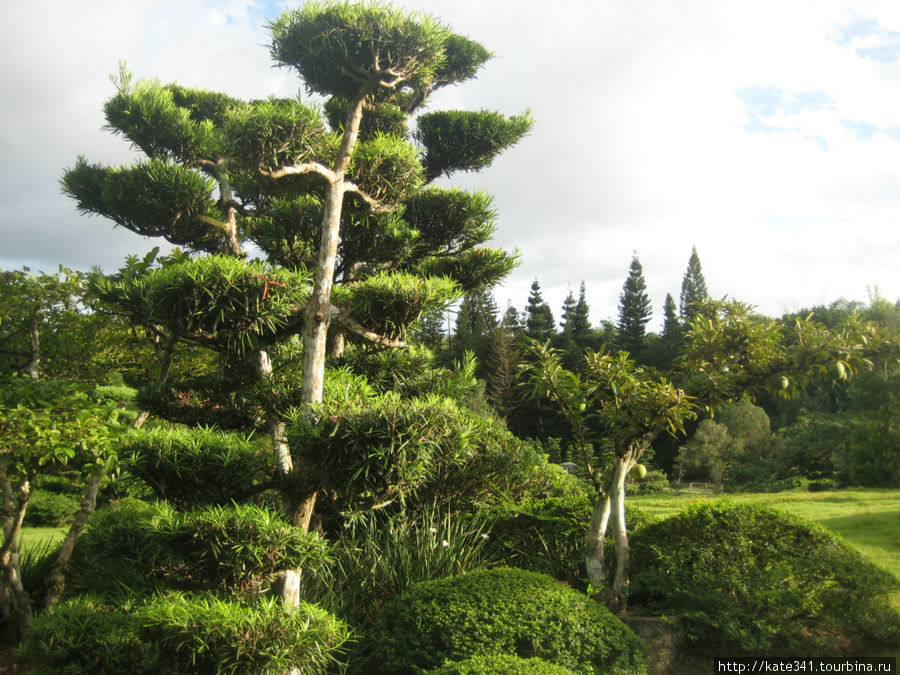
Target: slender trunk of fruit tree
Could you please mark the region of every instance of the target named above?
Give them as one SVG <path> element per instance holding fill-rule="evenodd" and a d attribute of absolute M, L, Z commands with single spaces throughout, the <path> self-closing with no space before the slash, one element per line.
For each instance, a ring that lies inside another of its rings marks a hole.
<path fill-rule="evenodd" d="M 586 537 L 585 548 L 585 556 L 586 570 L 589 581 L 593 588 L 599 590 L 607 585 L 604 545 L 605 536 L 610 517 L 611 505 L 609 493 L 605 490 L 600 492 L 594 504 L 592 516 Z"/>
<path fill-rule="evenodd" d="M 102 474 L 97 474 L 90 477 L 82 502 L 81 508 L 75 517 L 63 542 L 53 567 L 45 582 L 49 592 L 45 599 L 44 608 L 51 608 L 60 602 L 65 586 L 65 578 L 74 549 L 76 543 L 90 516 L 96 508 L 96 500 Z"/>
<path fill-rule="evenodd" d="M 613 469 L 611 484 L 610 497 L 612 504 L 612 527 L 616 560 L 616 567 L 612 585 L 615 607 L 617 611 L 624 611 L 627 606 L 629 583 L 628 569 L 630 564 L 630 551 L 625 516 L 625 480 L 629 471 L 635 466 L 636 462 L 633 450 L 629 450 L 624 456 L 616 458 Z"/>
<path fill-rule="evenodd" d="M 29 324 L 29 333 L 31 345 L 31 358 L 30 362 L 26 368 L 26 372 L 31 379 L 38 379 L 41 373 L 40 362 L 40 336 L 37 317 L 33 317 Z"/>

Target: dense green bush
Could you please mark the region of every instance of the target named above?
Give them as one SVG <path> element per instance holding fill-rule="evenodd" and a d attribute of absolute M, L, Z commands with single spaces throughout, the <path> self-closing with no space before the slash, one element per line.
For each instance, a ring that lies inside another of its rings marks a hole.
<path fill-rule="evenodd" d="M 263 489 L 271 479 L 274 470 L 268 453 L 247 436 L 204 428 L 157 428 L 149 430 L 133 430 L 124 437 L 120 446 L 123 468 L 149 485 L 158 499 L 166 499 L 181 509 L 212 504 L 226 504 L 248 500 Z"/>
<path fill-rule="evenodd" d="M 73 518 L 80 508 L 80 499 L 67 494 L 54 493 L 42 490 L 35 490 L 30 498 L 23 523 L 27 527 L 61 527 L 71 522 Z"/>
<path fill-rule="evenodd" d="M 677 515 L 640 529 L 632 539 L 631 605 L 680 616 L 690 639 L 719 651 L 726 649 L 732 653 L 838 653 L 855 650 L 870 642 L 900 643 L 900 616 L 888 605 L 888 595 L 898 582 L 825 529 L 793 515 L 758 506 L 721 501 L 694 505 Z"/>
<path fill-rule="evenodd" d="M 208 507 L 180 514 L 165 504 L 148 505 L 136 500 L 124 500 L 108 509 L 97 510 L 79 542 L 73 559 L 70 586 L 77 590 L 103 594 L 123 589 L 146 592 L 161 587 L 172 587 L 187 590 L 217 589 L 241 595 L 254 594 L 266 589 L 282 570 L 297 568 L 309 569 L 311 573 L 323 564 L 326 558 L 325 543 L 313 533 L 305 533 L 291 526 L 269 509 L 253 506 Z"/>
<path fill-rule="evenodd" d="M 144 603 L 115 608 L 89 596 L 73 599 L 37 617 L 33 634 L 24 647 L 23 654 L 36 673 L 220 673 L 256 673 L 297 668 L 306 673 L 327 673 L 339 660 L 351 633 L 346 626 L 321 608 L 303 603 L 296 611 L 286 612 L 279 602 L 272 600 L 245 605 L 208 596 L 192 596 L 170 593 L 151 598 Z"/>
<path fill-rule="evenodd" d="M 327 488 L 334 497 L 330 504 L 321 506 L 337 512 L 351 512 L 392 503 L 403 504 L 408 512 L 436 503 L 458 510 L 486 503 L 514 500 L 554 491 L 569 478 L 559 467 L 548 464 L 545 457 L 515 437 L 494 421 L 477 416 L 449 399 L 433 396 L 417 399 L 405 399 L 393 392 L 356 398 L 332 397 L 319 407 L 316 416 L 296 415 L 289 429 L 289 437 L 296 464 L 311 467 L 298 484 L 301 490 Z"/>
<path fill-rule="evenodd" d="M 426 671 L 433 675 L 574 675 L 576 671 L 547 661 L 539 658 L 523 658 L 508 654 L 494 654 L 473 657 L 462 661 L 448 662 L 440 667 Z"/>
<path fill-rule="evenodd" d="M 368 669 L 388 673 L 409 673 L 440 666 L 447 661 L 499 653 L 512 654 L 525 658 L 538 657 L 582 673 L 618 673 L 645 672 L 639 639 L 607 609 L 574 590 L 561 585 L 548 576 L 511 568 L 497 568 L 418 584 L 383 606 L 368 640 L 373 652 Z"/>

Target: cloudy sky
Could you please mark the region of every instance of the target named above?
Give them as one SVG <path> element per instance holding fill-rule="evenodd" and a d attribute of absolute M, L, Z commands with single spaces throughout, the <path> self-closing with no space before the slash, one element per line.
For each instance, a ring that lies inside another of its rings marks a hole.
<path fill-rule="evenodd" d="M 535 277 L 557 316 L 567 290 L 585 282 L 593 321 L 616 318 L 619 294 L 634 252 L 641 261 L 658 324 L 666 292 L 677 298 L 692 245 L 697 247 L 711 295 L 738 298 L 773 316 L 841 298 L 865 301 L 876 286 L 889 301 L 900 299 L 900 4 L 893 0 L 561 0 L 553 4 L 528 0 L 401 0 L 402 6 L 431 13 L 496 53 L 477 78 L 432 100 L 432 108 L 488 108 L 512 115 L 529 108 L 538 120 L 531 135 L 480 174 L 460 176 L 455 183 L 492 192 L 499 213 L 496 244 L 522 252 L 522 265 L 496 293 L 499 304 L 523 307 Z M 291 3 L 237 0 L 45 0 L 6 4 L 4 51 L 0 64 L 0 269 L 118 268 L 127 253 L 143 253 L 157 244 L 94 217 L 81 217 L 59 190 L 60 175 L 82 153 L 93 162 L 124 163 L 134 157 L 126 143 L 103 129 L 102 104 L 114 91 L 108 77 L 123 59 L 136 76 L 221 91 L 240 98 L 294 95 L 302 85 L 291 72 L 271 67 L 266 23 Z"/>

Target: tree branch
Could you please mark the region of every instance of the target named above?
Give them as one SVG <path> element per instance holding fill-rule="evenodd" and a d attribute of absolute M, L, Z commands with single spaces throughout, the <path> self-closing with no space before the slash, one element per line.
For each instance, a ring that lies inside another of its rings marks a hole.
<path fill-rule="evenodd" d="M 316 174 L 321 176 L 330 182 L 335 182 L 338 177 L 333 171 L 323 165 L 316 162 L 307 162 L 299 164 L 287 166 L 271 171 L 260 170 L 260 175 L 276 180 L 289 176 L 293 176 L 311 174 Z"/>
<path fill-rule="evenodd" d="M 346 312 L 333 305 L 331 307 L 332 321 L 337 324 L 342 328 L 371 342 L 378 345 L 389 348 L 404 348 L 408 345 L 405 340 L 401 338 L 392 338 L 388 336 L 382 335 L 366 328 L 354 319 L 349 316 Z"/>

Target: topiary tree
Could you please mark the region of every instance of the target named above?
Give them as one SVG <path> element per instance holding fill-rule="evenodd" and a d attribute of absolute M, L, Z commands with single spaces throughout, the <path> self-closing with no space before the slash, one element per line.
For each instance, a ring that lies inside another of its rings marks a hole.
<path fill-rule="evenodd" d="M 302 335 L 302 405 L 321 401 L 328 335 L 337 354 L 345 334 L 380 347 L 403 347 L 407 329 L 420 317 L 471 291 L 494 283 L 512 269 L 516 256 L 483 246 L 493 231 L 493 213 L 488 195 L 428 186 L 440 176 L 481 169 L 530 130 L 530 116 L 507 117 L 492 112 L 440 111 L 418 114 L 435 90 L 472 78 L 491 55 L 480 44 L 454 33 L 431 17 L 406 13 L 388 4 L 310 3 L 273 21 L 271 52 L 276 62 L 299 73 L 308 91 L 327 98 L 323 109 L 297 100 L 240 101 L 223 94 L 145 81 L 135 83 L 124 69 L 116 81 L 118 91 L 104 108 L 110 127 L 144 152 L 147 158 L 130 167 L 101 167 L 82 159 L 64 175 L 63 187 L 83 212 L 99 214 L 141 235 L 162 237 L 205 257 L 172 260 L 160 268 L 134 261 L 113 278 L 95 281 L 100 296 L 169 344 L 196 343 L 233 357 L 253 354 L 259 377 L 268 388 L 259 398 L 282 475 L 311 471 L 302 452 L 289 453 L 281 415 L 289 402 L 273 394 L 280 374 L 272 355 Z M 297 525 L 308 528 L 319 489 L 314 484 L 308 493 L 287 498 L 286 507 Z M 266 262 L 246 261 L 250 244 L 264 252 Z"/>

